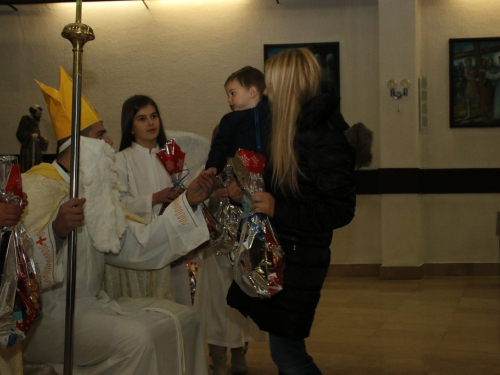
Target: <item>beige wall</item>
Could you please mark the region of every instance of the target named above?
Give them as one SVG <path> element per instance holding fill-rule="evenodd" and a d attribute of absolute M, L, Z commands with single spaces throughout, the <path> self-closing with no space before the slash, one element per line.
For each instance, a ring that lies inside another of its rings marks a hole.
<path fill-rule="evenodd" d="M 448 39 L 456 38 L 500 36 L 496 25 L 500 12 L 500 2 L 493 0 L 419 0 L 379 0 L 379 45 L 380 135 L 380 168 L 418 167 L 423 168 L 500 168 L 499 128 L 467 129 L 449 129 L 448 67 Z M 424 263 L 494 263 L 499 261 L 498 239 L 495 234 L 496 211 L 500 211 L 500 194 L 455 194 L 451 195 L 391 195 L 359 197 L 356 217 L 351 225 L 336 232 L 333 244 L 333 262 L 342 264 L 365 263 L 379 263 L 388 266 L 417 266 Z M 426 130 L 418 130 L 417 76 L 428 76 L 429 124 Z M 414 84 L 410 91 L 410 97 L 397 101 L 388 98 L 385 84 L 389 78 L 399 80 L 409 78 Z"/>
<path fill-rule="evenodd" d="M 500 148 L 498 142 L 500 135 L 500 128 L 472 129 L 468 128 L 462 129 L 449 129 L 449 109 L 448 38 L 495 37 L 500 36 L 500 32 L 496 25 L 500 16 L 500 2 L 495 0 L 455 0 L 451 1 L 439 0 L 422 0 L 422 75 L 428 76 L 429 110 L 429 126 L 427 130 L 421 132 L 421 152 L 422 168 L 498 168 L 500 164 Z"/>
<path fill-rule="evenodd" d="M 448 38 L 497 36 L 500 2 L 495 0 L 282 0 L 279 7 L 274 0 L 146 1 L 149 11 L 140 1 L 83 3 L 83 21 L 94 29 L 97 39 L 84 46 L 84 92 L 102 116 L 117 146 L 120 136 L 119 124 L 121 104 L 128 96 L 138 93 L 150 94 L 158 103 L 167 128 L 196 132 L 209 137 L 213 128 L 227 109 L 222 83 L 230 73 L 247 64 L 263 69 L 263 44 L 340 41 L 342 111 L 348 122 L 362 121 L 375 131 L 373 168 L 500 168 L 499 128 L 483 129 L 450 129 L 448 122 Z M 332 261 L 336 263 L 381 263 L 387 265 L 419 265 L 426 262 L 498 262 L 498 240 L 495 236 L 495 212 L 500 210 L 500 194 L 473 195 L 441 195 L 359 196 L 356 217 L 351 225 L 335 232 Z M 4 6 L 0 7 L 0 115 L 1 122 L 0 153 L 17 153 L 19 147 L 14 135 L 18 121 L 32 103 L 44 103 L 34 77 L 51 86 L 58 86 L 58 64 L 72 70 L 71 44 L 59 35 L 65 25 L 75 20 L 75 5 L 71 4 L 18 5 L 19 13 Z M 429 125 L 427 130 L 418 130 L 417 78 L 421 75 L 427 76 L 429 89 Z M 409 97 L 398 102 L 391 99 L 386 88 L 387 80 L 409 78 L 413 84 Z M 51 137 L 50 153 L 55 150 L 49 119 L 45 115 L 42 125 L 43 134 Z"/>
<path fill-rule="evenodd" d="M 83 91 L 104 119 L 107 127 L 117 144 L 120 138 L 120 117 L 121 105 L 126 98 L 137 93 L 149 94 L 157 101 L 167 127 L 199 133 L 209 137 L 213 128 L 228 110 L 223 84 L 229 74 L 245 65 L 251 65 L 263 70 L 263 45 L 278 43 L 323 42 L 340 42 L 341 56 L 342 107 L 349 122 L 363 121 L 377 128 L 378 114 L 378 102 L 373 100 L 375 88 L 378 84 L 378 63 L 377 2 L 373 0 L 354 0 L 334 2 L 325 0 L 285 0 L 280 7 L 272 0 L 201 0 L 197 1 L 147 1 L 149 10 L 139 1 L 83 3 L 83 22 L 93 28 L 97 39 L 85 45 L 83 65 Z M 63 27 L 75 20 L 75 5 L 71 3 L 19 6 L 19 13 L 4 7 L 0 8 L 0 110 L 3 126 L 15 127 L 30 105 L 44 102 L 34 78 L 53 86 L 58 86 L 58 65 L 72 70 L 71 44 L 60 36 Z M 13 131 L 7 131 L 0 141 L 1 152 L 16 153 L 19 147 Z M 47 135 L 51 134 L 49 118 L 45 116 L 42 130 Z M 55 152 L 55 144 L 51 142 L 50 151 Z"/>
<path fill-rule="evenodd" d="M 422 0 L 422 75 L 428 76 L 429 108 L 429 128 L 421 132 L 421 164 L 423 168 L 500 168 L 500 128 L 466 129 L 449 129 L 449 111 L 448 38 L 493 37 L 500 36 L 499 29 L 495 26 L 500 16 L 500 2 L 495 0 L 482 0 L 474 1 L 462 0 L 446 1 Z M 500 210 L 500 194 L 470 195 L 457 195 L 428 195 L 423 198 L 423 233 L 426 262 L 439 263 L 451 262 L 490 263 L 499 262 L 498 237 L 495 236 L 496 220 L 496 212 Z"/>

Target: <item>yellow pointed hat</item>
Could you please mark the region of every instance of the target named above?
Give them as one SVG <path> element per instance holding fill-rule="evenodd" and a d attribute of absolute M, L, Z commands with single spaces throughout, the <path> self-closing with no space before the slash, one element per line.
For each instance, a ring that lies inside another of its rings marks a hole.
<path fill-rule="evenodd" d="M 35 80 L 41 88 L 52 122 L 57 142 L 58 141 L 71 135 L 72 113 L 72 97 L 73 87 L 71 78 L 64 69 L 60 66 L 60 84 L 59 91 L 51 87 L 45 85 L 37 80 Z M 81 100 L 81 114 L 80 131 L 97 122 L 103 121 L 95 110 L 82 93 Z"/>

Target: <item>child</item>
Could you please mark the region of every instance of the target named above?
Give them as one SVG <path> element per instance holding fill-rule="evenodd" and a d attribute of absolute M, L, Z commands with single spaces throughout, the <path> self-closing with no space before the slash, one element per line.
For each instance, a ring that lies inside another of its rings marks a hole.
<path fill-rule="evenodd" d="M 266 149 L 269 130 L 267 122 L 269 114 L 269 107 L 265 91 L 265 83 L 263 73 L 253 67 L 247 66 L 229 76 L 224 85 L 228 98 L 228 102 L 232 111 L 222 118 L 219 125 L 219 129 L 212 142 L 211 148 L 205 168 L 216 168 L 218 174 L 222 171 L 229 157 L 233 157 L 239 148 L 261 153 Z"/>
<path fill-rule="evenodd" d="M 259 330 L 251 319 L 245 317 L 236 310 L 227 306 L 226 299 L 227 292 L 232 281 L 232 267 L 226 255 L 219 255 L 216 249 L 209 249 L 202 254 L 202 261 L 198 263 L 198 283 L 194 306 L 199 315 L 204 332 L 205 340 L 209 345 L 210 356 L 212 361 L 213 375 L 225 375 L 227 370 L 227 347 L 231 347 L 231 369 L 233 374 L 245 374 L 247 370 L 245 358 L 246 346 L 249 341 L 263 341 L 267 340 L 267 334 Z M 206 167 L 220 173 L 223 169 L 229 157 L 233 157 L 236 151 L 240 148 L 262 153 L 267 145 L 269 105 L 264 95 L 265 87 L 264 74 L 253 67 L 247 66 L 230 75 L 224 85 L 228 98 L 228 102 L 232 111 L 221 119 L 218 131 L 214 135 Z"/>

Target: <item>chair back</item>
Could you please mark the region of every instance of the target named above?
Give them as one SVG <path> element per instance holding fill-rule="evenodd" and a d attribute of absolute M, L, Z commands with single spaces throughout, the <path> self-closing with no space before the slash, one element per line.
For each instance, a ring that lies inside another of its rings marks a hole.
<path fill-rule="evenodd" d="M 209 139 L 203 136 L 194 133 L 176 130 L 167 130 L 167 139 L 175 139 L 176 143 L 181 147 L 182 151 L 186 153 L 185 164 L 190 169 L 190 175 L 187 180 L 190 182 L 193 178 L 197 176 L 204 167 L 207 160 L 210 149 L 211 143 Z"/>

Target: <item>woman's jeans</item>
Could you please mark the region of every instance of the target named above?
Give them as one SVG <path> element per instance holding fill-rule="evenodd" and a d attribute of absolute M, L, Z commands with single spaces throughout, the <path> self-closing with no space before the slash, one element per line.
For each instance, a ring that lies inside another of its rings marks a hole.
<path fill-rule="evenodd" d="M 289 339 L 269 334 L 269 339 L 271 355 L 274 362 L 278 367 L 280 374 L 293 375 L 321 375 L 321 372 L 312 359 L 307 353 L 304 339 Z"/>

